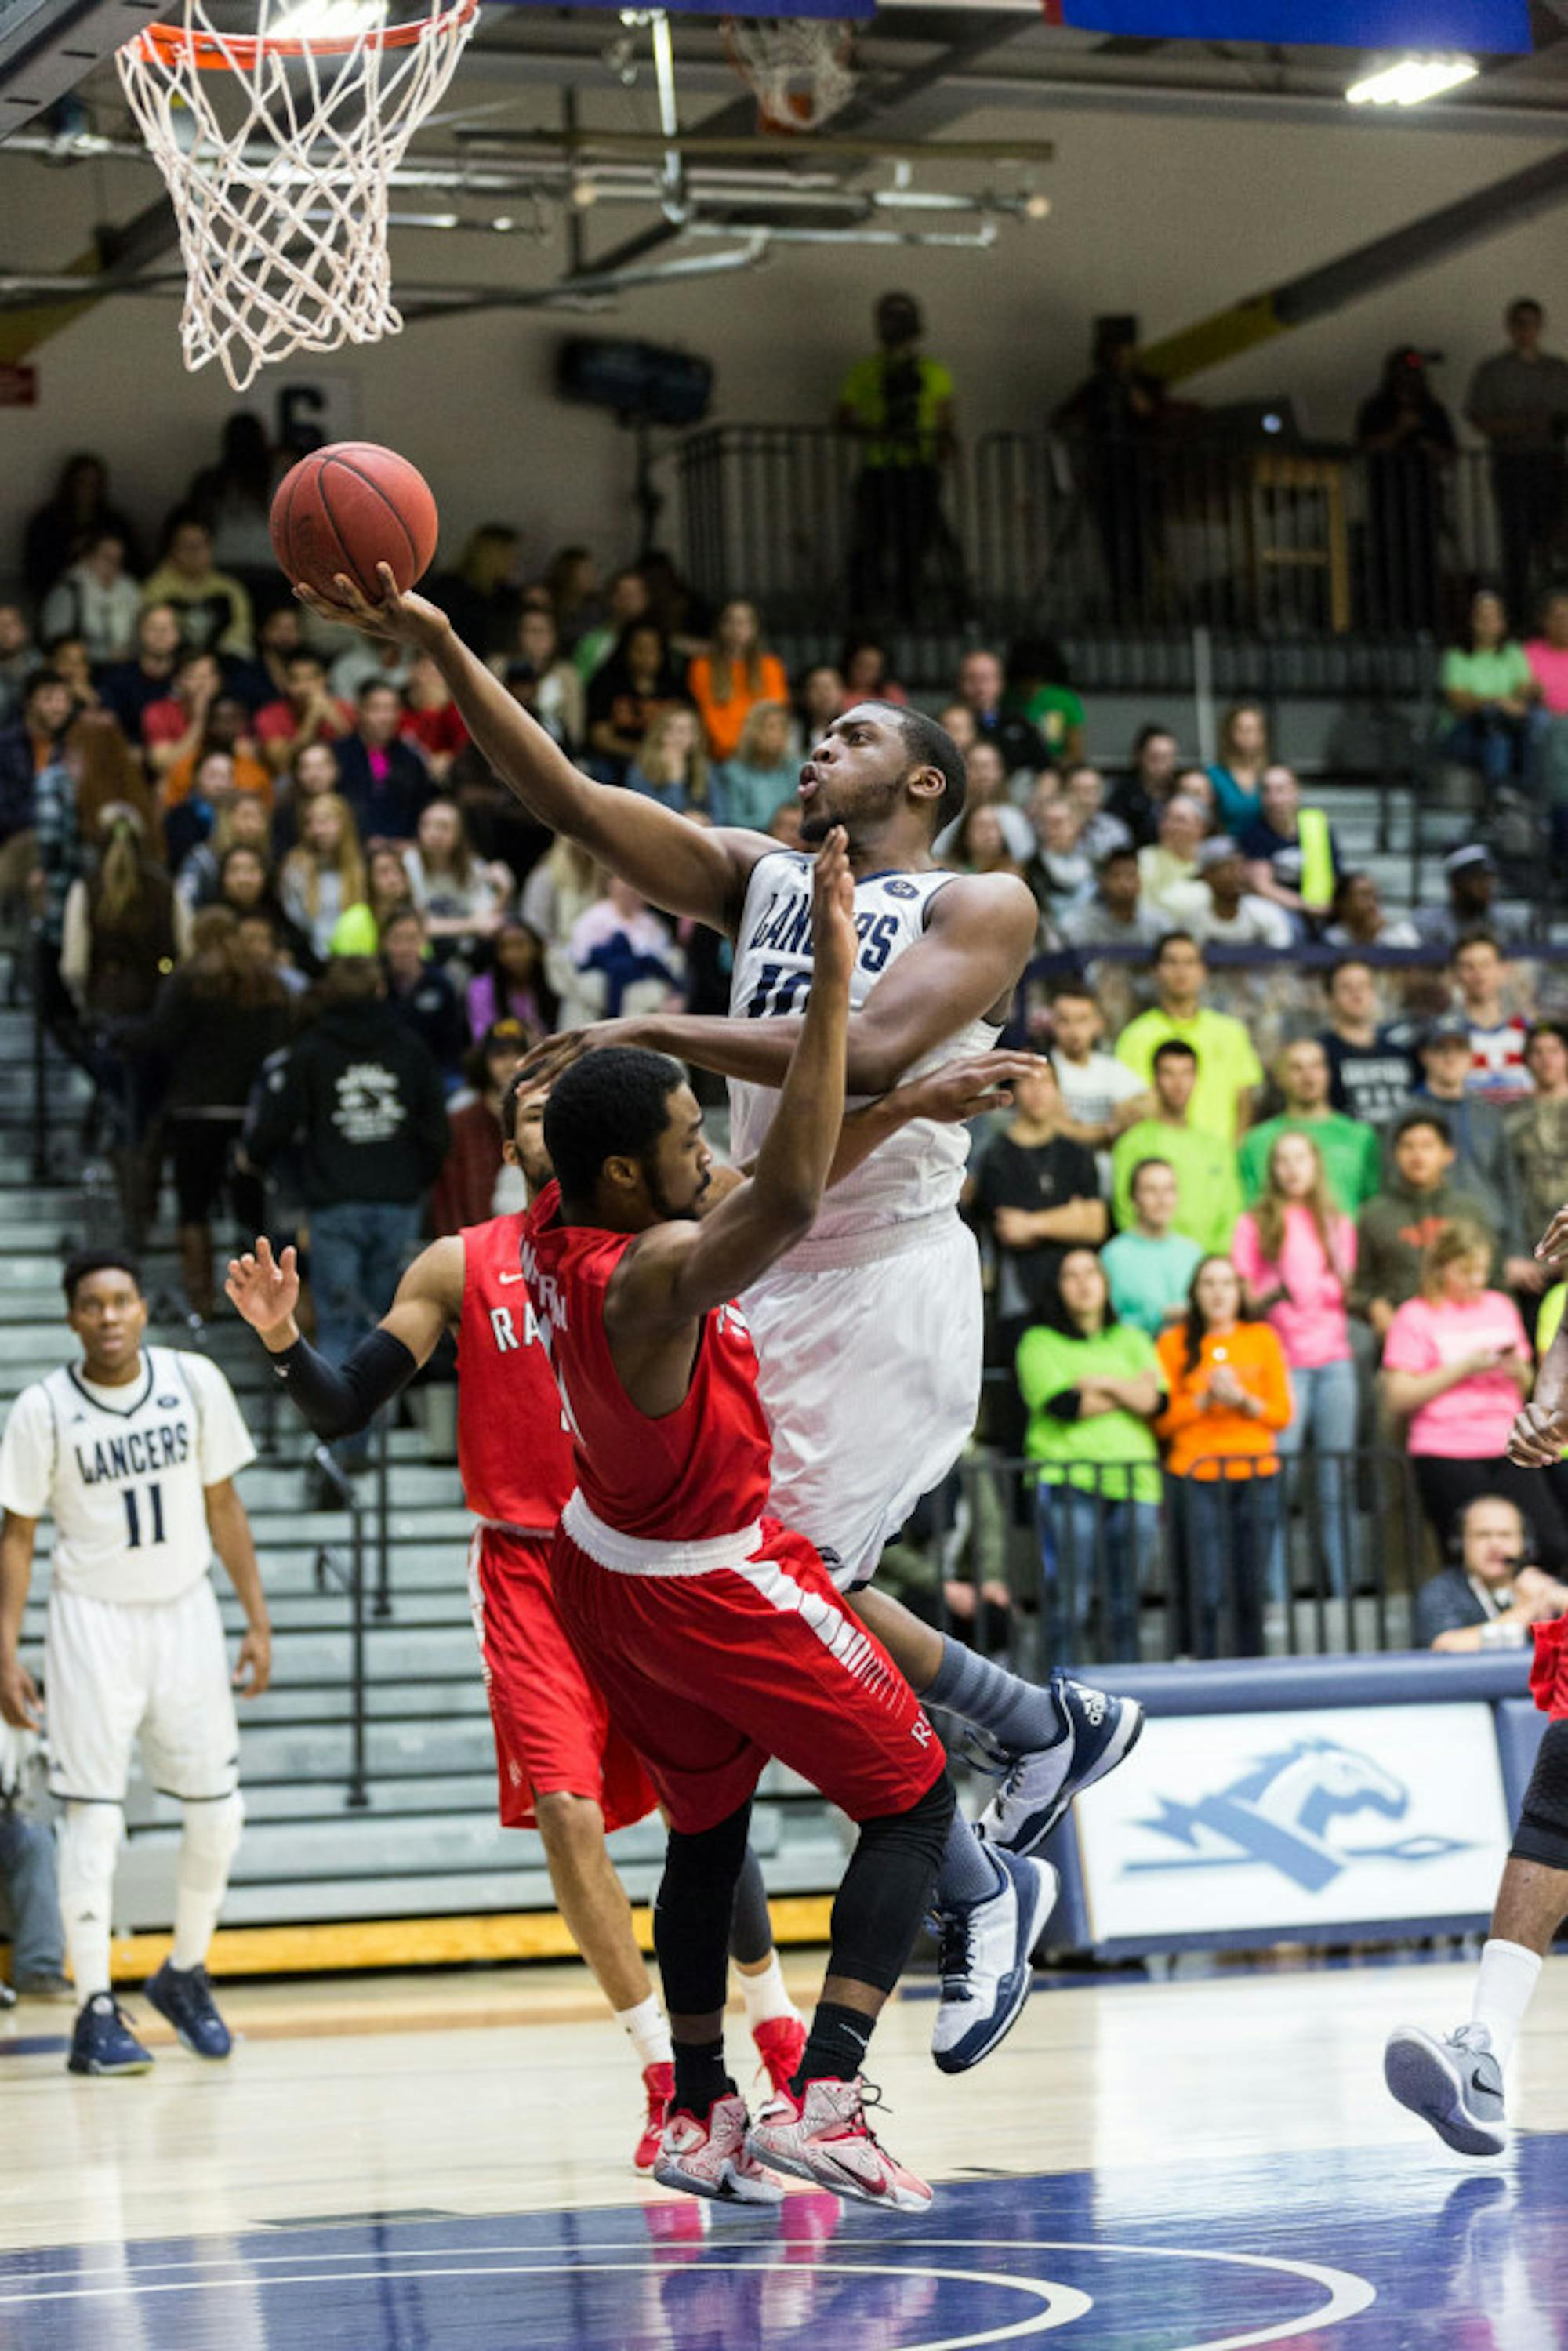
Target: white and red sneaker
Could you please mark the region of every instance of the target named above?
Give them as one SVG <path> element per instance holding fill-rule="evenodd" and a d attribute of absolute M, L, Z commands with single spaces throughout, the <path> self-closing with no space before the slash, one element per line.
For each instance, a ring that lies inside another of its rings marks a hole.
<path fill-rule="evenodd" d="M 673 2064 L 656 2063 L 643 2068 L 643 2078 L 647 2102 L 645 2121 L 633 2155 L 634 2168 L 640 2173 L 651 2173 L 661 2144 L 667 2112 L 674 2095 L 674 2079 Z"/>
<path fill-rule="evenodd" d="M 770 2205 L 782 2201 L 784 2188 L 749 2151 L 749 2119 L 744 2099 L 733 2094 L 716 2101 L 706 2121 L 683 2109 L 670 2112 L 653 2168 L 654 2179 L 662 2185 L 714 2199 Z"/>
<path fill-rule="evenodd" d="M 779 2170 L 875 2206 L 904 2210 L 925 2210 L 934 2199 L 931 2188 L 882 2147 L 865 2118 L 866 2084 L 859 2077 L 852 2081 L 821 2079 L 807 2084 L 800 2100 L 786 2089 L 764 2108 L 750 2134 L 749 2146 L 755 2156 Z"/>
<path fill-rule="evenodd" d="M 808 2037 L 805 2022 L 797 2015 L 763 2020 L 753 2028 L 752 2037 L 768 2080 L 770 2098 L 788 2091 L 803 2057 Z"/>

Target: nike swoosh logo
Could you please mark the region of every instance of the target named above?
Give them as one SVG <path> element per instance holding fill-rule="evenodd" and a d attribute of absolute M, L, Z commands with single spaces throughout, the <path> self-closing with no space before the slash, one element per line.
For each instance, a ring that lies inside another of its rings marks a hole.
<path fill-rule="evenodd" d="M 502 1285 L 518 1282 L 524 1280 L 524 1276 L 519 1272 L 509 1273 L 502 1271 L 497 1278 Z"/>

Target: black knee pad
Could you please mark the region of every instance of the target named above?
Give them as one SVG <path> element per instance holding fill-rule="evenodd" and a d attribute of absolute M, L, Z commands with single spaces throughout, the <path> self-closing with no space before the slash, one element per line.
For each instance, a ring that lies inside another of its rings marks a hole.
<path fill-rule="evenodd" d="M 676 2016 L 706 2015 L 723 2007 L 727 1994 L 728 1939 L 737 1885 L 746 1856 L 751 1807 L 749 1802 L 706 1832 L 670 1832 L 664 1869 L 654 1909 L 654 1940 L 668 2011 Z"/>
<path fill-rule="evenodd" d="M 945 1771 L 916 1804 L 902 1813 L 862 1821 L 856 1848 L 833 1906 L 830 1971 L 890 1992 L 904 1969 L 930 1897 L 956 1811 L 956 1792 Z"/>
<path fill-rule="evenodd" d="M 1511 1856 L 1568 1873 L 1568 1719 L 1549 1722 L 1540 1746 L 1511 1849 Z"/>

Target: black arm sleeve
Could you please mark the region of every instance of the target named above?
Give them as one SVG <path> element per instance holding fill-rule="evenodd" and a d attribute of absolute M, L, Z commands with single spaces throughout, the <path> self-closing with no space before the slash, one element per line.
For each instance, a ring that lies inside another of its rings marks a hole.
<path fill-rule="evenodd" d="M 363 1430 L 378 1408 L 399 1394 L 419 1369 L 413 1353 L 398 1339 L 379 1328 L 355 1348 L 341 1367 L 335 1367 L 304 1338 L 270 1358 L 277 1374 L 287 1384 L 293 1402 L 317 1436 L 327 1441 Z"/>

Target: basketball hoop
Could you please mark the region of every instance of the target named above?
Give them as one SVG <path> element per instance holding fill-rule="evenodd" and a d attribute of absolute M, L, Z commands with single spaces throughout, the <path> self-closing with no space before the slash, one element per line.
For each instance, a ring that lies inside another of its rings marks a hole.
<path fill-rule="evenodd" d="M 857 77 L 852 66 L 852 32 L 841 19 L 747 16 L 724 19 L 725 37 L 734 68 L 758 96 L 759 129 L 797 132 L 818 128 L 843 108 L 854 91 Z"/>
<path fill-rule="evenodd" d="M 298 351 L 321 352 L 400 332 L 402 321 L 392 301 L 387 242 L 388 182 L 417 128 L 444 91 L 476 20 L 478 0 L 431 0 L 426 16 L 388 26 L 378 5 L 337 3 L 314 37 L 302 29 L 298 6 L 283 11 L 262 0 L 257 32 L 239 36 L 217 29 L 200 0 L 185 0 L 181 21 L 149 25 L 116 54 L 121 86 L 171 192 L 188 278 L 180 331 L 186 367 L 195 371 L 215 358 L 236 392 L 246 390 L 261 367 Z"/>

